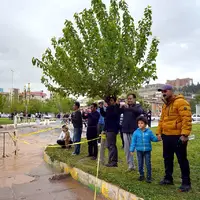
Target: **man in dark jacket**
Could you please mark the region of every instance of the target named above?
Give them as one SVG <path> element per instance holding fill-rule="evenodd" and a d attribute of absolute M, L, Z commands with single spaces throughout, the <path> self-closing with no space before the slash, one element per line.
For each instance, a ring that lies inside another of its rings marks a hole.
<path fill-rule="evenodd" d="M 98 111 L 97 110 L 97 105 L 96 103 L 92 103 L 91 108 L 91 113 L 89 113 L 85 115 L 83 115 L 84 120 L 85 119 L 87 118 L 88 119 L 87 134 L 86 132 L 87 138 L 87 140 L 91 140 L 97 138 L 97 127 L 100 115 Z M 88 157 L 93 157 L 90 159 L 95 160 L 97 159 L 98 151 L 98 147 L 97 140 L 93 140 L 93 141 L 88 142 Z"/>
<path fill-rule="evenodd" d="M 73 107 L 74 111 L 71 116 L 72 122 L 74 129 L 74 134 L 73 141 L 74 143 L 79 142 L 81 141 L 82 127 L 82 115 L 79 108 L 80 108 L 80 104 L 79 102 L 75 102 L 74 106 Z M 76 144 L 78 145 L 75 145 L 75 149 L 72 155 L 79 155 L 80 153 L 80 144 Z"/>
<path fill-rule="evenodd" d="M 123 105 L 121 109 L 120 109 L 123 114 L 122 130 L 123 134 L 124 144 L 124 149 L 128 166 L 128 171 L 131 171 L 135 169 L 134 163 L 133 161 L 133 157 L 130 153 L 130 146 L 133 132 L 137 129 L 137 117 L 139 117 L 143 112 L 143 111 L 142 107 L 138 104 L 136 104 L 136 95 L 132 93 L 130 94 L 128 94 L 127 97 L 128 105 Z"/>
<path fill-rule="evenodd" d="M 150 129 L 151 125 L 151 118 L 152 114 L 151 110 L 149 110 L 146 115 L 148 122 L 148 126 Z"/>
<path fill-rule="evenodd" d="M 106 102 L 108 103 L 108 108 L 107 106 L 106 112 L 103 108 L 103 107 L 100 108 L 100 112 L 103 117 L 105 117 L 105 124 L 104 131 L 106 132 L 107 144 L 109 153 L 109 157 L 108 164 L 105 166 L 110 167 L 117 167 L 118 165 L 118 152 L 116 144 L 116 137 L 119 130 L 120 113 L 119 106 L 120 105 L 116 104 L 116 97 L 114 96 L 110 96 Z"/>

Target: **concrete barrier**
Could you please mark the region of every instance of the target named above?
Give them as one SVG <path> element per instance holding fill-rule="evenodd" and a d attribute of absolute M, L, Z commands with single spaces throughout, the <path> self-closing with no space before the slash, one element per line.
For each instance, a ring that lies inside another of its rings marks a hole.
<path fill-rule="evenodd" d="M 65 163 L 56 161 L 55 159 L 53 162 L 44 150 L 44 161 L 61 172 L 63 172 L 72 176 L 72 178 L 78 181 L 84 185 L 88 186 L 90 189 L 94 190 L 96 184 L 96 187 L 97 193 L 101 193 L 106 199 L 113 200 L 145 200 L 141 198 L 140 198 L 135 195 L 124 190 L 112 184 L 99 179 L 94 176 L 83 171 L 77 168 L 73 167 L 70 166 Z"/>

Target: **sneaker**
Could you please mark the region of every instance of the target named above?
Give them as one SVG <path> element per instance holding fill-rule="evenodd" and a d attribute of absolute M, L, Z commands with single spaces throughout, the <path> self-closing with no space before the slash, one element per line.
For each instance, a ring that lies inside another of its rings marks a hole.
<path fill-rule="evenodd" d="M 109 165 L 109 163 L 104 166 L 109 167 L 119 167 L 117 166 L 119 165 L 115 164 L 110 163 Z"/>
<path fill-rule="evenodd" d="M 147 177 L 146 181 L 147 183 L 151 183 L 152 182 L 152 178 L 151 177 Z"/>
<path fill-rule="evenodd" d="M 72 155 L 72 156 L 76 156 L 77 154 L 73 152 Z"/>
<path fill-rule="evenodd" d="M 169 180 L 164 178 L 165 179 L 161 180 L 159 184 L 162 185 L 173 185 L 173 183 L 174 185 L 173 180 Z"/>
<path fill-rule="evenodd" d="M 140 176 L 138 179 L 138 181 L 142 181 L 146 178 L 144 176 Z"/>
<path fill-rule="evenodd" d="M 187 191 L 191 190 L 191 185 L 181 185 L 179 188 L 179 192 L 189 192 Z"/>
<path fill-rule="evenodd" d="M 128 168 L 126 171 L 126 172 L 130 172 L 135 171 L 135 167 L 131 167 L 132 168 Z"/>

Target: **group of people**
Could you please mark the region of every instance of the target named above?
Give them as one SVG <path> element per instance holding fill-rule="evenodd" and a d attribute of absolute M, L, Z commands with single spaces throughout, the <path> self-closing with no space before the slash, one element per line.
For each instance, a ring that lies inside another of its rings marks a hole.
<path fill-rule="evenodd" d="M 151 183 L 152 179 L 151 168 L 151 153 L 152 149 L 151 142 L 157 142 L 162 140 L 163 144 L 163 154 L 165 170 L 165 175 L 163 179 L 160 183 L 162 185 L 169 185 L 173 184 L 173 167 L 174 153 L 176 154 L 181 170 L 182 183 L 179 189 L 181 192 L 189 191 L 191 188 L 189 163 L 187 159 L 187 149 L 188 135 L 190 134 L 192 125 L 191 109 L 189 104 L 182 95 L 175 95 L 171 85 L 165 85 L 164 87 L 158 90 L 163 93 L 163 103 L 162 112 L 156 134 L 156 137 L 149 128 L 150 127 L 148 116 L 144 116 L 144 111 L 140 104 L 136 104 L 136 96 L 133 92 L 127 95 L 127 104 L 121 105 L 120 104 L 115 96 L 110 96 L 105 100 L 108 106 L 104 108 L 104 103 L 100 102 L 99 104 L 93 103 L 91 105 L 91 112 L 82 114 L 80 110 L 80 105 L 77 101 L 74 105 L 74 111 L 71 117 L 72 123 L 74 127 L 74 131 L 73 142 L 77 143 L 81 141 L 82 127 L 82 119 L 87 119 L 87 140 L 89 140 L 88 145 L 88 156 L 93 160 L 97 160 L 98 150 L 98 137 L 101 132 L 101 137 L 106 136 L 106 143 L 101 139 L 101 154 L 105 147 L 105 143 L 108 150 L 108 163 L 104 166 L 111 167 L 118 167 L 118 151 L 116 143 L 118 131 L 121 133 L 122 142 L 128 166 L 128 171 L 132 171 L 135 170 L 135 163 L 133 159 L 133 155 L 136 150 L 137 154 L 138 167 L 140 175 L 138 179 L 140 181 L 144 180 L 144 160 L 146 164 L 147 172 L 146 182 Z M 74 150 L 73 155 L 80 155 L 80 144 L 76 144 Z M 100 154 L 101 161 L 103 161 L 104 157 Z"/>

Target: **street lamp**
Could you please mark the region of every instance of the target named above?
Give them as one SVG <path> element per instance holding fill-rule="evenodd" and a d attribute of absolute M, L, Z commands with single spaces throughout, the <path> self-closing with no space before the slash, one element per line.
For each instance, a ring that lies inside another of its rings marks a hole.
<path fill-rule="evenodd" d="M 15 70 L 11 69 L 12 77 L 12 82 L 11 95 L 11 104 L 12 106 L 13 98 L 13 94 L 14 80 L 14 71 Z"/>

